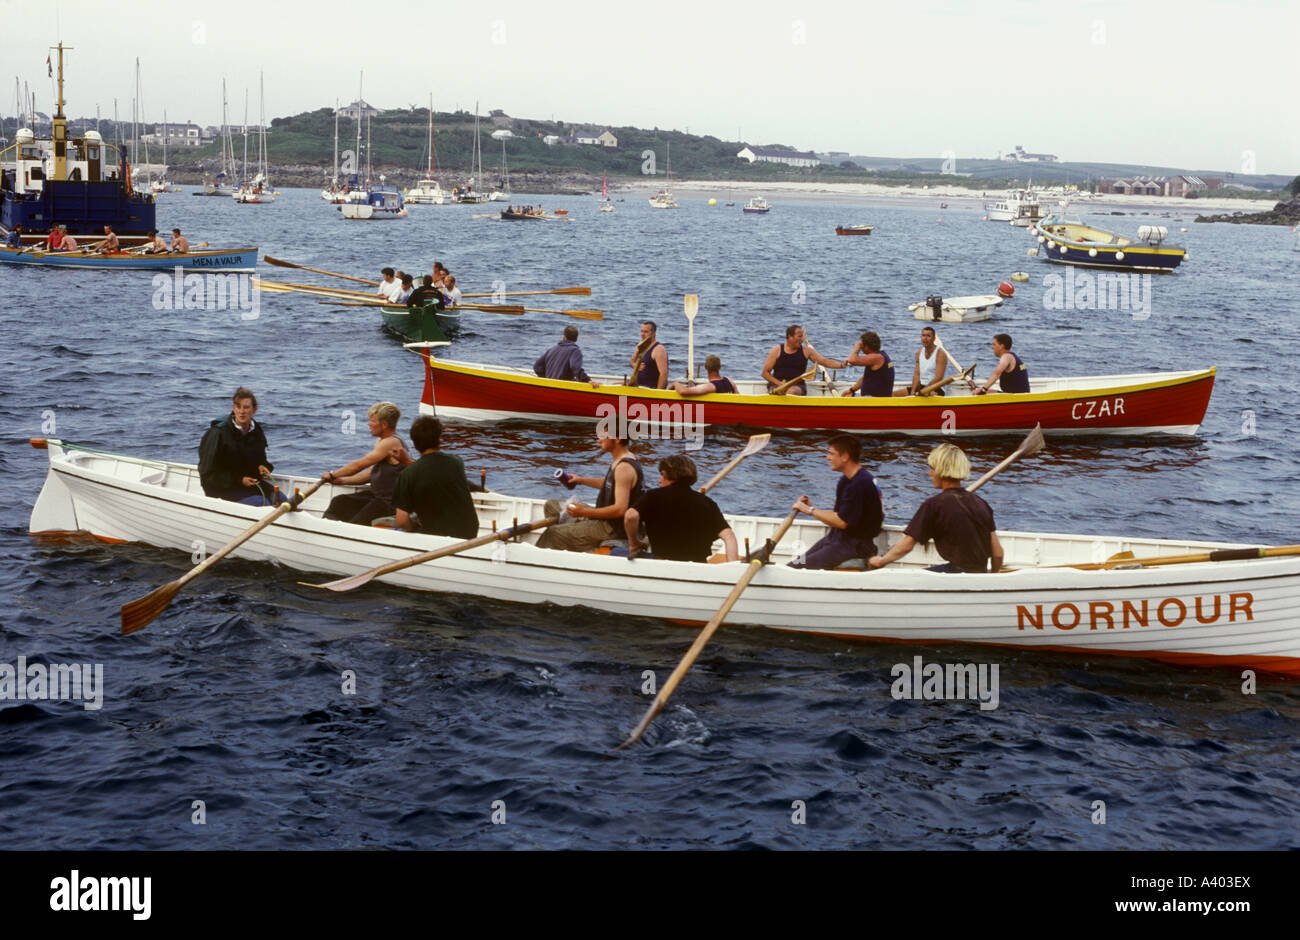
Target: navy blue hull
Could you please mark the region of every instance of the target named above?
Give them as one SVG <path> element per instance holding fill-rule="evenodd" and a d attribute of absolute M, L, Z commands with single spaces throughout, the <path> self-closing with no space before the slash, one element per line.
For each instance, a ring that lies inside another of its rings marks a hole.
<path fill-rule="evenodd" d="M 69 232 L 75 236 L 102 236 L 103 225 L 110 225 L 119 236 L 146 235 L 155 228 L 156 207 L 151 196 L 139 193 L 128 196 L 123 183 L 117 180 L 91 182 L 46 180 L 39 194 L 21 195 L 6 191 L 0 207 L 0 224 L 6 233 L 19 223 L 27 234 L 48 234 L 52 224 L 66 225 Z"/>

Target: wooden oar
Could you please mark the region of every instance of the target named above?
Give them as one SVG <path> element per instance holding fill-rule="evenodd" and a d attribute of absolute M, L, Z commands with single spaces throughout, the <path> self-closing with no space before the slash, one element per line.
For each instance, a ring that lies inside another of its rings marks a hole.
<path fill-rule="evenodd" d="M 758 452 L 767 446 L 771 438 L 770 432 L 751 436 L 746 446 L 721 469 L 698 491 L 702 494 L 706 494 L 746 458 Z"/>
<path fill-rule="evenodd" d="M 752 557 L 738 581 L 719 609 L 703 629 L 685 656 L 662 687 L 632 734 L 616 749 L 621 750 L 635 743 L 642 735 L 659 712 L 707 643 L 757 573 L 770 559 L 772 551 L 793 524 L 797 514 L 795 509 L 784 520 L 772 539 Z"/>
<path fill-rule="evenodd" d="M 445 308 L 450 315 L 454 310 L 467 309 L 509 315 L 523 315 L 527 308 L 511 305 L 462 305 L 459 307 Z M 407 310 L 409 306 L 402 304 L 392 304 L 377 300 L 373 301 L 343 301 L 319 300 L 318 303 L 325 305 L 347 307 L 370 307 L 374 308 Z"/>
<path fill-rule="evenodd" d="M 372 291 L 361 291 L 349 289 L 323 287 L 316 285 L 302 284 L 291 282 L 277 282 L 286 287 L 307 292 L 327 293 L 332 295 L 367 298 L 373 298 L 380 295 Z"/>
<path fill-rule="evenodd" d="M 975 368 L 975 364 L 973 362 L 972 365 L 958 375 L 948 377 L 923 388 L 917 392 L 918 396 L 927 396 L 931 394 L 936 390 L 963 379 L 968 378 Z"/>
<path fill-rule="evenodd" d="M 531 531 L 536 531 L 556 523 L 559 518 L 549 517 L 534 523 L 522 523 L 516 526 L 440 549 L 423 552 L 400 561 L 387 563 L 356 575 L 321 584 L 298 582 L 303 585 L 338 592 L 349 592 L 367 584 L 376 577 L 402 570 L 423 563 L 452 555 L 496 541 L 506 541 Z"/>
<path fill-rule="evenodd" d="M 318 479 L 306 491 L 282 503 L 220 550 L 207 558 L 183 576 L 164 585 L 144 597 L 121 606 L 121 634 L 130 634 L 142 628 L 154 620 L 164 611 L 181 588 L 205 572 L 220 560 L 285 514 L 292 511 L 327 481 Z"/>
<path fill-rule="evenodd" d="M 1116 557 L 1097 563 L 1054 565 L 1044 567 L 1059 568 L 1068 567 L 1083 570 L 1108 570 L 1120 567 L 1151 567 L 1167 565 L 1244 560 L 1271 557 L 1300 555 L 1300 545 L 1286 546 L 1214 550 L 1207 552 L 1160 557 L 1138 558 L 1129 553 L 1129 558 Z"/>
<path fill-rule="evenodd" d="M 559 310 L 540 308 L 532 308 L 524 307 L 521 309 L 531 312 L 549 313 L 590 320 L 603 320 L 604 313 L 600 310 L 577 309 Z M 487 307 L 479 307 L 478 309 L 490 309 Z"/>
<path fill-rule="evenodd" d="M 1041 425 L 1037 423 L 1035 427 L 1014 452 L 982 476 L 973 484 L 966 487 L 967 492 L 973 492 L 979 488 L 1011 464 L 1022 457 L 1031 456 L 1042 449 L 1045 443 Z"/>
<path fill-rule="evenodd" d="M 493 293 L 462 294 L 467 298 L 474 298 L 502 296 L 545 295 L 545 294 L 590 296 L 592 292 L 591 287 L 567 287 L 550 290 L 522 291 L 508 291 Z"/>
<path fill-rule="evenodd" d="M 318 269 L 312 268 L 264 255 L 264 261 L 272 265 L 309 271 L 325 275 L 378 286 L 379 282 Z"/>
<path fill-rule="evenodd" d="M 781 395 L 798 382 L 810 379 L 815 375 L 816 369 L 815 365 L 803 374 L 781 383 L 770 391 L 770 394 L 777 395 Z"/>
<path fill-rule="evenodd" d="M 695 377 L 694 364 L 694 320 L 698 312 L 699 298 L 697 294 L 685 294 L 684 299 L 684 313 L 688 323 L 688 361 L 687 378 L 693 381 Z"/>

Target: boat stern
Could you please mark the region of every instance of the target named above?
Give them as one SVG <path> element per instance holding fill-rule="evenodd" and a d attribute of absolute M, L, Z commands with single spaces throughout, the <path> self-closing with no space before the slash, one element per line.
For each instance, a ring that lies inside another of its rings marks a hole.
<path fill-rule="evenodd" d="M 49 451 L 50 468 L 32 511 L 29 526 L 29 533 L 51 535 L 76 532 L 80 530 L 77 520 L 75 501 L 70 491 L 54 471 L 53 463 L 65 454 L 61 440 L 33 438 L 30 442 L 32 447 Z"/>

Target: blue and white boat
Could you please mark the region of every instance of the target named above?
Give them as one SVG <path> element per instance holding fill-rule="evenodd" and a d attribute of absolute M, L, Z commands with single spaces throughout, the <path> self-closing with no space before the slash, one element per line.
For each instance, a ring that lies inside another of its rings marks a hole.
<path fill-rule="evenodd" d="M 167 252 L 144 254 L 127 251 L 106 253 L 85 249 L 73 251 L 48 251 L 35 247 L 19 250 L 0 246 L 0 264 L 21 264 L 88 269 L 173 270 L 177 268 L 197 272 L 251 271 L 256 269 L 258 258 L 258 248 L 214 249 L 203 249 L 182 253 Z"/>
<path fill-rule="evenodd" d="M 1040 252 L 1043 260 L 1053 263 L 1095 268 L 1160 273 L 1170 273 L 1184 261 L 1187 253 L 1183 247 L 1164 243 L 1169 231 L 1163 226 L 1146 225 L 1139 227 L 1137 238 L 1133 239 L 1086 224 L 1080 221 L 1049 217 L 1030 229 L 1040 246 L 1031 250 L 1031 254 Z"/>
<path fill-rule="evenodd" d="M 357 220 L 381 220 L 406 218 L 410 215 L 405 208 L 402 193 L 396 187 L 383 185 L 367 190 L 365 201 L 341 203 L 338 207 L 344 219 Z"/>
<path fill-rule="evenodd" d="M 98 131 L 88 130 L 80 137 L 69 137 L 63 97 L 63 45 L 55 47 L 58 52 L 57 106 L 49 138 L 38 138 L 31 128 L 19 128 L 12 145 L 0 152 L 0 234 L 7 235 L 21 224 L 24 237 L 34 241 L 48 235 L 54 225 L 66 226 L 68 233 L 78 237 L 102 237 L 104 225 L 110 225 L 123 242 L 143 239 L 156 227 L 154 198 L 149 192 L 133 190 L 129 163 L 119 149 L 104 142 Z"/>
<path fill-rule="evenodd" d="M 763 197 L 754 197 L 748 201 L 742 209 L 742 213 L 753 214 L 761 214 L 769 212 L 771 207 Z"/>

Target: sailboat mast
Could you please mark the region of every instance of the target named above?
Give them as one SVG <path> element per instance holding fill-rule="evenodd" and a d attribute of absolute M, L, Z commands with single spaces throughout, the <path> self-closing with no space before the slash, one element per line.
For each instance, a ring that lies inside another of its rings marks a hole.
<path fill-rule="evenodd" d="M 338 99 L 336 99 L 336 104 L 334 128 L 334 157 L 332 182 L 334 187 L 337 188 L 338 182 L 338 150 L 339 108 Z"/>
<path fill-rule="evenodd" d="M 429 146 L 429 154 L 427 176 L 432 179 L 433 173 L 433 107 L 432 96 L 430 95 L 428 128 Z"/>
<path fill-rule="evenodd" d="M 354 178 L 359 179 L 360 173 L 361 140 L 362 118 L 362 93 L 363 87 L 364 71 L 362 70 L 359 79 L 359 90 L 356 108 L 356 119 L 357 123 L 356 136 L 356 144 L 354 170 Z"/>
<path fill-rule="evenodd" d="M 243 157 L 242 180 L 246 181 L 248 177 L 247 165 L 248 153 L 248 91 L 246 88 L 245 105 L 245 110 L 243 126 Z"/>
<path fill-rule="evenodd" d="M 260 165 L 259 169 L 265 186 L 268 182 L 267 171 L 266 134 L 264 96 L 264 73 L 259 71 L 259 157 Z"/>

